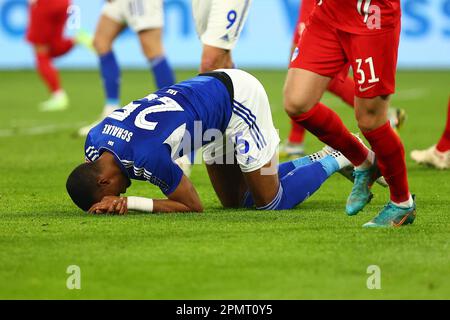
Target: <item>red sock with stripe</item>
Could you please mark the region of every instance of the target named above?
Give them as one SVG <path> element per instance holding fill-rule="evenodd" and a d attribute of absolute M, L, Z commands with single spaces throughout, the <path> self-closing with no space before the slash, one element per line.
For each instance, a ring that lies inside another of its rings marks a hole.
<path fill-rule="evenodd" d="M 439 142 L 436 147 L 438 151 L 443 152 L 449 151 L 450 149 L 450 98 L 449 101 L 447 113 L 447 120 L 445 130 Z"/>
<path fill-rule="evenodd" d="M 291 117 L 294 121 L 316 136 L 321 141 L 335 149 L 340 151 L 356 166 L 361 165 L 367 158 L 369 151 L 359 140 L 350 133 L 336 113 L 321 103 L 317 103 L 312 109 L 305 113 L 298 116 Z"/>
<path fill-rule="evenodd" d="M 291 128 L 288 139 L 289 142 L 295 144 L 300 144 L 304 142 L 305 130 L 304 128 L 293 120 L 291 118 Z"/>
<path fill-rule="evenodd" d="M 391 200 L 396 203 L 400 203 L 410 200 L 410 195 L 407 177 L 407 172 L 405 160 L 405 153 L 403 145 L 399 137 L 392 128 L 388 121 L 386 124 L 376 129 L 369 132 L 363 132 L 364 135 L 369 142 L 376 155 L 379 169 L 389 185 L 390 190 Z"/>
<path fill-rule="evenodd" d="M 60 85 L 59 76 L 57 71 L 54 67 L 51 60 L 50 56 L 46 53 L 37 53 L 36 56 L 37 70 L 41 77 L 44 81 L 51 92 L 55 92 L 61 89 Z"/>

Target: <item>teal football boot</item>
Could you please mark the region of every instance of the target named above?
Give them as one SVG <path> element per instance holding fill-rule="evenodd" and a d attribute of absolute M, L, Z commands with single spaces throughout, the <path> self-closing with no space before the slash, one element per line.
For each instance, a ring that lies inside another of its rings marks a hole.
<path fill-rule="evenodd" d="M 372 167 L 366 170 L 355 170 L 353 174 L 354 176 L 354 184 L 351 192 L 347 200 L 346 211 L 347 215 L 351 216 L 355 215 L 359 212 L 370 202 L 373 197 L 373 195 L 370 189 L 375 179 L 374 178 L 378 169 L 376 165 L 373 165 Z"/>
<path fill-rule="evenodd" d="M 390 202 L 386 205 L 380 213 L 369 222 L 368 222 L 362 226 L 366 228 L 395 227 L 399 227 L 405 225 L 411 224 L 414 222 L 416 215 L 416 209 L 415 196 L 413 196 L 413 203 L 412 207 L 408 208 L 399 207 Z"/>

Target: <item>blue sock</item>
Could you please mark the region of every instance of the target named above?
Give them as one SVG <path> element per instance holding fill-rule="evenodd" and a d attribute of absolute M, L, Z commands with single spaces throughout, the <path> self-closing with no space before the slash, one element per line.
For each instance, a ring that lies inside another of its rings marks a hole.
<path fill-rule="evenodd" d="M 339 170 L 340 170 L 339 165 L 336 159 L 333 157 L 329 155 L 325 157 L 318 161 L 326 172 L 328 176 L 328 177 Z"/>
<path fill-rule="evenodd" d="M 278 174 L 280 179 L 290 172 L 296 168 L 293 162 L 294 161 L 290 161 L 286 162 L 279 164 L 278 169 Z"/>
<path fill-rule="evenodd" d="M 295 168 L 307 165 L 314 163 L 313 162 L 309 156 L 305 156 L 305 157 L 298 158 L 292 161 L 295 167 Z"/>
<path fill-rule="evenodd" d="M 280 179 L 280 185 L 278 193 L 270 203 L 263 207 L 256 209 L 263 210 L 278 210 L 291 209 L 298 205 L 311 196 L 314 192 L 318 190 L 322 184 L 326 181 L 329 176 L 321 162 L 315 162 L 308 165 L 297 167 Z M 254 203 L 250 193 L 246 193 L 243 203 L 243 206 L 248 208 L 253 207 Z"/>
<path fill-rule="evenodd" d="M 150 60 L 150 62 L 156 84 L 159 89 L 165 87 L 173 85 L 175 82 L 175 77 L 173 71 L 168 62 L 165 56 L 160 56 Z"/>
<path fill-rule="evenodd" d="M 120 70 L 116 59 L 113 51 L 111 51 L 99 57 L 100 61 L 100 69 L 106 96 L 106 104 L 113 105 L 119 105 L 119 96 L 120 74 Z"/>
<path fill-rule="evenodd" d="M 313 163 L 309 156 L 305 156 L 291 161 L 285 162 L 280 164 L 278 168 L 278 174 L 280 178 L 282 178 L 291 171 L 298 167 L 304 166 Z"/>

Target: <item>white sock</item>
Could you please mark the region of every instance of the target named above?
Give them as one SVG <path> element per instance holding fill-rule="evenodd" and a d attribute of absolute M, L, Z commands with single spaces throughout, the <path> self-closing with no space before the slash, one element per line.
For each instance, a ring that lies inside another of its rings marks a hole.
<path fill-rule="evenodd" d="M 413 199 L 410 193 L 409 199 L 406 201 L 398 203 L 392 201 L 393 204 L 399 207 L 404 208 L 411 208 L 413 205 L 414 204 Z"/>
<path fill-rule="evenodd" d="M 59 89 L 59 90 L 53 92 L 52 95 L 53 98 L 59 98 L 66 95 L 64 90 L 63 89 Z"/>
<path fill-rule="evenodd" d="M 339 169 L 346 168 L 344 167 L 352 166 L 352 164 L 342 153 L 338 152 L 333 152 L 332 155 L 335 159 L 337 162 L 339 166 Z"/>
<path fill-rule="evenodd" d="M 369 148 L 368 153 L 366 160 L 360 165 L 356 167 L 355 166 L 355 170 L 366 170 L 370 168 L 375 162 L 375 153 L 371 150 Z"/>

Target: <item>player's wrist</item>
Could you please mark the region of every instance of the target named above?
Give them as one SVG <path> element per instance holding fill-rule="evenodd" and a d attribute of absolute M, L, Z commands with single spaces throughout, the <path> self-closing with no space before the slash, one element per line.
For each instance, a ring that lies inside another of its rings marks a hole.
<path fill-rule="evenodd" d="M 142 197 L 131 196 L 127 197 L 127 209 L 130 210 L 144 212 L 152 213 L 153 211 L 153 205 L 154 207 L 153 199 L 146 198 Z"/>

